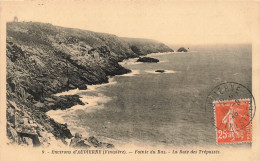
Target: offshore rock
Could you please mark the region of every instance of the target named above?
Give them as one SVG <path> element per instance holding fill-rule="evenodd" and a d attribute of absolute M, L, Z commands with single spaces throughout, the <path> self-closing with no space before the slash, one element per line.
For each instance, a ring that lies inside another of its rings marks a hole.
<path fill-rule="evenodd" d="M 154 58 L 146 57 L 141 57 L 136 61 L 139 62 L 144 62 L 151 63 L 155 63 L 159 62 L 159 60 Z"/>
<path fill-rule="evenodd" d="M 164 73 L 166 71 L 164 70 L 157 70 L 154 72 Z"/>
<path fill-rule="evenodd" d="M 179 52 L 188 52 L 188 50 L 183 47 L 181 47 L 176 51 Z"/>

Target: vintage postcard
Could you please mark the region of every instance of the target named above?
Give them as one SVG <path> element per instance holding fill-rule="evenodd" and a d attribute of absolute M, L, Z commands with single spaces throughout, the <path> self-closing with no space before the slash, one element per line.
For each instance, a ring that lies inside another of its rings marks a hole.
<path fill-rule="evenodd" d="M 73 160 L 112 160 L 214 160 L 237 161 L 241 160 L 260 161 L 260 121 L 259 117 L 260 93 L 260 55 L 260 1 L 256 0 L 199 0 L 110 0 L 106 1 L 84 0 L 28 0 L 10 1 L 4 0 L 0 2 L 1 38 L 1 84 L 0 157 L 0 161 Z"/>

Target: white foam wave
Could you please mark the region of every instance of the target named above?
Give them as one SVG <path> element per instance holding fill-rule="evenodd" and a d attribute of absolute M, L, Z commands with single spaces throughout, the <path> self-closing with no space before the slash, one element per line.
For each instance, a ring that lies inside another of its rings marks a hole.
<path fill-rule="evenodd" d="M 100 84 L 96 85 L 89 85 L 87 90 L 83 90 L 75 89 L 67 91 L 60 93 L 55 94 L 55 96 L 70 95 L 79 94 L 80 96 L 80 100 L 86 105 L 76 105 L 68 109 L 64 110 L 51 110 L 45 113 L 56 121 L 63 124 L 69 122 L 63 118 L 64 116 L 71 115 L 71 113 L 72 113 L 77 110 L 83 110 L 86 112 L 92 112 L 98 109 L 104 108 L 104 104 L 110 101 L 112 99 L 111 98 L 106 96 L 101 93 L 100 94 L 97 90 L 102 87 L 115 84 L 117 83 L 114 79 L 113 77 L 109 78 L 109 83 Z M 91 96 L 88 92 L 91 92 L 92 94 Z"/>
<path fill-rule="evenodd" d="M 174 53 L 178 54 L 176 53 L 181 54 L 183 54 L 196 53 L 200 51 L 193 51 L 181 52 L 176 52 L 178 51 L 174 52 Z"/>
<path fill-rule="evenodd" d="M 118 63 L 123 66 L 126 65 L 131 65 L 142 64 L 142 62 L 137 62 L 138 58 L 133 58 L 125 60 L 124 60 L 121 62 Z"/>
<path fill-rule="evenodd" d="M 157 63 L 164 63 L 169 61 L 160 61 Z"/>
<path fill-rule="evenodd" d="M 99 84 L 93 85 L 88 85 L 86 90 L 79 90 L 78 88 L 76 89 L 71 90 L 55 94 L 55 96 L 71 95 L 73 95 L 83 93 L 87 91 L 94 91 L 101 87 L 102 87 L 115 84 L 118 83 L 113 79 L 115 78 L 110 77 L 108 83 Z"/>
<path fill-rule="evenodd" d="M 64 124 L 68 122 L 63 119 L 64 114 L 66 114 L 66 111 L 62 110 L 51 110 L 45 113 L 56 121 L 56 122 Z"/>
<path fill-rule="evenodd" d="M 55 94 L 55 96 L 69 95 L 73 95 L 78 93 L 79 91 L 78 87 L 77 89 L 75 89 L 63 92 Z"/>
<path fill-rule="evenodd" d="M 147 70 L 144 72 L 154 74 L 160 74 L 162 73 L 156 72 L 153 70 Z"/>
<path fill-rule="evenodd" d="M 100 93 L 98 93 L 98 96 L 90 96 L 86 95 L 81 97 L 82 102 L 86 103 L 88 104 L 86 104 L 82 107 L 76 107 L 74 106 L 71 108 L 72 110 L 83 109 L 87 112 L 92 112 L 93 109 L 97 109 L 104 108 L 104 104 L 112 100 L 111 98 L 104 95 Z"/>
<path fill-rule="evenodd" d="M 164 74 L 165 73 L 170 73 L 168 74 L 172 73 L 176 73 L 178 71 L 169 70 L 165 70 Z"/>
<path fill-rule="evenodd" d="M 114 79 L 113 77 L 110 77 L 108 81 L 108 83 L 99 84 L 95 85 L 90 85 L 86 87 L 89 89 L 85 90 L 83 91 L 94 91 L 100 88 L 101 87 L 112 85 L 116 84 L 117 83 Z"/>
<path fill-rule="evenodd" d="M 161 53 L 152 53 L 147 55 L 149 56 L 153 56 L 166 55 L 170 55 L 176 53 L 174 52 L 163 52 Z"/>
<path fill-rule="evenodd" d="M 140 74 L 140 70 L 132 70 L 131 73 L 128 73 L 120 76 L 129 77 L 134 76 Z"/>
<path fill-rule="evenodd" d="M 76 105 L 68 109 L 64 110 L 51 110 L 46 113 L 46 114 L 52 118 L 56 121 L 63 124 L 68 122 L 68 120 L 64 120 L 64 116 L 72 115 L 73 113 L 74 112 L 78 110 L 84 110 L 84 112 L 88 113 L 96 111 L 97 109 L 101 109 L 104 108 L 104 104 L 112 100 L 111 98 L 104 95 L 100 93 L 98 93 L 97 96 L 95 96 L 81 95 L 81 96 L 80 100 L 84 103 L 86 104 L 84 105 Z"/>
<path fill-rule="evenodd" d="M 87 130 L 85 129 L 88 127 L 80 127 L 76 125 L 78 124 L 76 120 L 74 121 L 73 119 L 69 119 L 71 117 L 73 117 L 73 115 L 70 110 L 63 111 L 61 110 L 57 110 L 55 111 L 48 111 L 46 114 L 55 120 L 56 122 L 64 124 L 66 123 L 72 134 L 76 134 L 74 133 L 78 132 L 84 136 L 89 136 L 89 134 Z M 68 122 L 68 119 L 70 120 Z M 71 141 L 69 140 L 68 140 L 69 142 Z"/>
<path fill-rule="evenodd" d="M 131 61 L 127 61 L 129 62 L 118 63 L 123 66 L 126 65 L 133 65 L 142 64 L 142 62 Z"/>

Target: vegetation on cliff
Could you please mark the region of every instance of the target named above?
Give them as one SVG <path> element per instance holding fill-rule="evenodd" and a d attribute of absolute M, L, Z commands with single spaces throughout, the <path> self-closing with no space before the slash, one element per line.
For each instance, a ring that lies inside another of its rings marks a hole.
<path fill-rule="evenodd" d="M 111 76 L 130 72 L 130 70 L 124 68 L 117 63 L 124 59 L 138 56 L 153 52 L 160 52 L 173 51 L 168 47 L 162 43 L 152 42 L 143 42 L 140 40 L 121 38 L 114 35 L 89 31 L 54 26 L 50 24 L 30 22 L 12 22 L 7 24 L 7 42 L 6 46 L 7 64 L 7 135 L 11 143 L 32 145 L 37 146 L 47 146 L 54 141 L 60 140 L 60 144 L 68 144 L 65 140 L 73 137 L 66 125 L 58 123 L 45 114 L 48 110 L 64 109 L 69 108 L 76 104 L 83 104 L 78 95 L 56 97 L 53 94 L 75 88 L 86 89 L 86 84 L 97 84 L 109 82 L 107 76 Z"/>
<path fill-rule="evenodd" d="M 150 53 L 167 52 L 171 52 L 175 51 L 164 44 L 160 42 L 153 40 L 148 39 L 134 38 L 127 38 L 123 37 L 125 38 L 120 38 L 129 44 L 130 46 L 134 46 L 138 48 L 140 51 L 141 55 L 145 55 Z"/>

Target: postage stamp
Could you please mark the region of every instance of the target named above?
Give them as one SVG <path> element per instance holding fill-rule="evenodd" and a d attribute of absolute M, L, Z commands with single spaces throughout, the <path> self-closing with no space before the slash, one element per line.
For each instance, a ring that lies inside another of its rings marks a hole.
<path fill-rule="evenodd" d="M 215 116 L 216 134 L 216 138 L 217 144 L 235 143 L 250 142 L 252 141 L 252 137 L 250 119 L 251 121 L 250 106 L 250 99 L 240 99 L 238 100 L 231 100 L 214 102 Z"/>
<path fill-rule="evenodd" d="M 234 82 L 226 82 L 216 86 L 209 94 L 207 97 L 205 107 L 205 111 L 210 118 L 209 119 L 212 124 L 215 128 L 216 132 L 216 143 L 220 145 L 221 144 L 246 143 L 252 143 L 252 120 L 254 117 L 256 109 L 254 96 L 252 94 L 249 88 L 241 84 Z"/>

